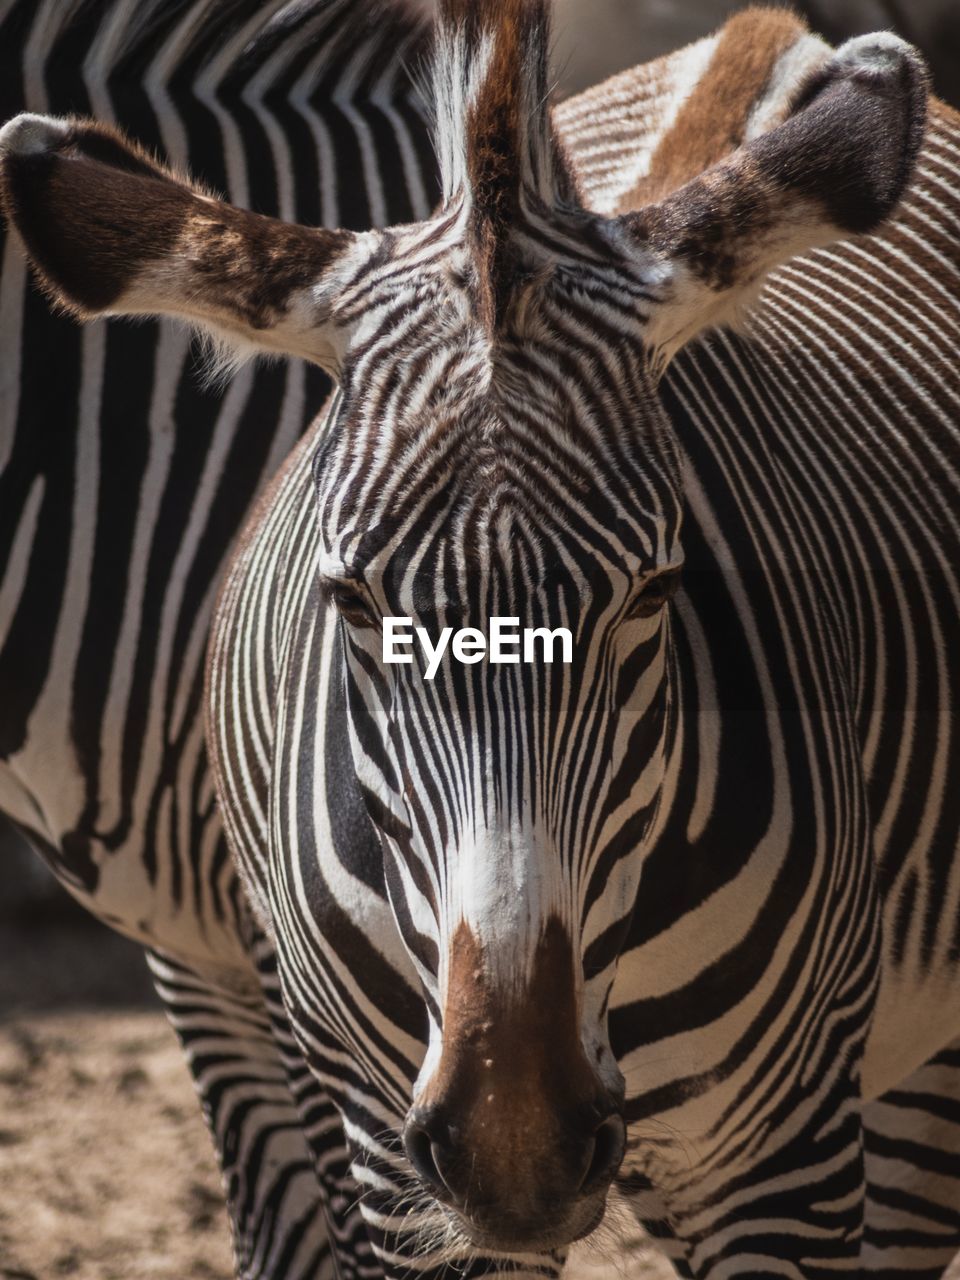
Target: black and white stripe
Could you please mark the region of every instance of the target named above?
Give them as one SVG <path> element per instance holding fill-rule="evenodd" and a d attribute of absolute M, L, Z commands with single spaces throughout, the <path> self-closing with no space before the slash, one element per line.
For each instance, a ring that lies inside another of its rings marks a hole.
<path fill-rule="evenodd" d="M 238 1213 L 242 1275 L 437 1272 L 452 1261 L 472 1274 L 558 1275 L 564 1251 L 534 1244 L 491 1259 L 402 1141 L 451 1077 L 519 1006 L 534 1046 L 515 1040 L 490 1125 L 524 1123 L 511 1092 L 532 1057 L 548 1080 L 551 1054 L 622 1098 L 629 1139 L 617 1186 L 685 1275 L 939 1274 L 957 1247 L 955 1090 L 958 879 L 952 761 L 951 637 L 957 628 L 956 540 L 958 184 L 960 124 L 935 104 L 906 201 L 875 234 L 796 258 L 802 250 L 880 223 L 912 161 L 922 83 L 913 55 L 888 37 L 830 50 L 803 33 L 779 52 L 775 72 L 730 130 L 747 141 L 711 179 L 712 205 L 698 184 L 629 205 L 659 147 L 682 144 L 683 106 L 737 48 L 720 40 L 604 86 L 557 113 L 556 124 L 581 172 L 579 204 L 541 111 L 545 45 L 538 4 L 501 0 L 473 11 L 450 2 L 437 83 L 443 205 L 432 219 L 352 240 L 313 294 L 290 292 L 287 311 L 314 321 L 342 385 L 325 420 L 295 451 L 249 527 L 222 589 L 208 677 L 216 781 L 252 915 L 243 921 L 252 977 L 202 1012 L 198 1029 L 212 1044 L 243 1022 L 267 1055 L 265 1097 L 285 1073 L 307 1123 L 295 1133 L 266 1118 L 263 1142 L 290 1141 L 291 1210 L 277 1234 L 277 1199 L 246 1187 L 259 1162 L 236 1161 L 233 1203 L 270 1205 Z M 579 648 L 573 667 L 444 667 L 434 682 L 380 665 L 377 620 L 393 611 L 430 625 L 484 623 L 494 612 L 573 629 Z M 501 1144 L 532 1182 L 554 1176 L 543 1097 L 531 1094 L 545 1129 Z M 782 259 L 748 322 L 671 355 L 685 336 L 735 314 Z M 188 955 L 155 962 L 184 1023 L 193 980 Z M 545 994 L 537 978 L 559 930 L 576 962 Z M 239 1122 L 211 1079 L 211 1123 L 221 1136 Z M 577 1046 L 561 1044 L 566 985 L 576 997 Z M 683 548 L 684 584 L 668 611 L 664 600 Z M 320 1177 L 300 1199 L 308 1145 Z M 532 1194 L 522 1177 L 506 1190 L 521 1205 Z M 493 1020 L 471 1024 L 471 1001 Z"/>
<path fill-rule="evenodd" d="M 258 493 L 323 403 L 329 384 L 320 370 L 299 363 L 243 369 L 225 389 L 204 383 L 202 358 L 185 331 L 169 322 L 83 327 L 50 309 L 31 282 L 17 240 L 1 222 L 0 247 L 0 805 L 38 847 L 63 883 L 99 917 L 156 950 L 157 985 L 187 1052 L 224 1169 L 240 1274 L 244 1279 L 332 1275 L 328 1234 L 307 1134 L 324 1147 L 319 1179 L 337 1195 L 342 1129 L 290 1053 L 268 948 L 258 941 L 216 811 L 203 736 L 203 655 L 216 588 L 227 552 Z M 89 114 L 117 123 L 147 146 L 244 205 L 287 218 L 361 229 L 425 214 L 433 194 L 432 152 L 409 69 L 421 57 L 423 30 L 397 7 L 364 13 L 345 0 L 154 0 L 54 3 L 15 0 L 0 5 L 0 120 L 22 111 Z M 362 1241 L 352 1239 L 357 1275 L 365 1274 Z"/>

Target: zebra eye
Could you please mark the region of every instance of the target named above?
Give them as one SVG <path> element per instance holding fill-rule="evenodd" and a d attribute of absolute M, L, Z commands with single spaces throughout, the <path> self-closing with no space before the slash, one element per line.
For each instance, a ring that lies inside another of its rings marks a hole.
<path fill-rule="evenodd" d="M 663 608 L 676 591 L 680 580 L 680 570 L 670 569 L 651 577 L 637 593 L 630 604 L 625 615 L 628 619 L 652 617 Z"/>
<path fill-rule="evenodd" d="M 342 618 L 353 626 L 365 628 L 375 626 L 376 620 L 369 602 L 362 590 L 355 586 L 345 583 L 330 583 L 325 592 L 333 602 Z"/>

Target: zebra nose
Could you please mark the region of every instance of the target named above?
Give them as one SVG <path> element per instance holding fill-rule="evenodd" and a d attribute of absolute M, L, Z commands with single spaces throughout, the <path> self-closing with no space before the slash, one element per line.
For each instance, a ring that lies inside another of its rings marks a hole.
<path fill-rule="evenodd" d="M 416 1174 L 431 1191 L 443 1198 L 459 1199 L 453 1185 L 456 1160 L 455 1140 L 452 1131 L 434 1108 L 426 1112 L 411 1113 L 404 1127 L 402 1138 L 405 1153 Z"/>
<path fill-rule="evenodd" d="M 619 1114 L 610 1114 L 598 1124 L 593 1135 L 585 1170 L 578 1189 L 581 1194 L 586 1194 L 610 1184 L 623 1159 L 625 1148 L 625 1128 L 623 1120 Z"/>
<path fill-rule="evenodd" d="M 447 1122 L 439 1108 L 428 1108 L 411 1112 L 404 1127 L 403 1144 L 407 1157 L 417 1175 L 433 1194 L 461 1210 L 479 1189 L 470 1185 L 483 1172 L 478 1167 L 477 1152 L 469 1150 L 458 1129 Z M 612 1113 L 598 1120 L 595 1114 L 589 1119 L 567 1121 L 563 1143 L 554 1152 L 551 1196 L 562 1200 L 589 1196 L 607 1188 L 622 1162 L 625 1145 L 624 1122 L 619 1114 Z M 493 1190 L 488 1181 L 487 1192 Z"/>

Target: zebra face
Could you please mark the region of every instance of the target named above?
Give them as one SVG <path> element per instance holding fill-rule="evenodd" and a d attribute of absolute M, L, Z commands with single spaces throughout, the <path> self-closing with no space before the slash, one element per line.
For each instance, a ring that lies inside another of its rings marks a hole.
<path fill-rule="evenodd" d="M 333 318 L 350 333 L 342 366 L 340 414 L 314 460 L 324 588 L 342 617 L 354 765 L 385 852 L 386 878 L 398 929 L 421 978 L 432 1031 L 403 1134 L 407 1158 L 431 1194 L 457 1212 L 461 1228 L 478 1247 L 524 1250 L 560 1246 L 593 1228 L 623 1153 L 622 1082 L 605 1033 L 607 1002 L 657 814 L 670 739 L 671 645 L 667 597 L 681 565 L 681 467 L 656 395 L 656 380 L 670 354 L 696 330 L 739 303 L 803 224 L 806 200 L 767 238 L 776 186 L 748 166 L 715 171 L 682 197 L 626 219 L 600 219 L 578 207 L 545 119 L 502 80 L 470 82 L 476 68 L 461 30 L 450 38 L 448 79 L 466 88 L 467 117 L 439 121 L 446 202 L 430 223 L 393 231 L 342 277 Z M 428 680 L 422 662 L 383 663 L 383 618 L 402 617 L 431 637 L 512 616 L 523 627 L 570 630 L 574 646 L 570 665 L 447 661 Z M 503 112 L 516 112 L 504 138 Z"/>
<path fill-rule="evenodd" d="M 628 255 L 614 228 L 579 211 L 529 217 L 499 284 L 476 248 L 473 204 L 457 194 L 429 225 L 390 232 L 389 251 L 344 279 L 336 309 L 340 324 L 355 326 L 341 374 L 340 408 L 314 459 L 323 588 L 342 618 L 353 760 L 385 852 L 386 878 L 398 928 L 421 979 L 431 1020 L 431 1041 L 404 1135 L 408 1159 L 435 1196 L 456 1209 L 474 1243 L 499 1248 L 564 1243 L 594 1226 L 623 1151 L 623 1082 L 607 1041 L 606 1004 L 636 895 L 645 841 L 659 801 L 668 725 L 670 645 L 667 602 L 680 571 L 681 482 L 676 450 L 657 401 L 642 319 L 651 288 L 649 266 Z M 404 618 L 430 638 L 467 628 L 486 635 L 497 616 L 543 632 L 570 631 L 572 661 L 463 662 L 450 655 L 430 674 L 422 661 L 387 664 L 383 652 L 384 618 Z"/>
<path fill-rule="evenodd" d="M 438 1198 L 461 1211 L 473 1242 L 496 1248 L 562 1244 L 594 1226 L 623 1151 L 622 1082 L 606 1035 L 606 1002 L 636 893 L 644 842 L 659 800 L 668 718 L 669 625 L 667 603 L 679 571 L 680 494 L 676 460 L 628 342 L 607 352 L 625 379 L 603 378 L 574 402 L 554 364 L 575 359 L 577 349 L 503 330 L 509 345 L 457 383 L 439 368 L 436 388 L 411 387 L 411 402 L 441 400 L 441 411 L 391 423 L 395 445 L 386 445 L 377 378 L 394 393 L 404 377 L 375 347 L 344 373 L 342 412 L 315 459 L 326 589 L 342 618 L 354 763 L 386 856 L 387 882 L 400 932 L 421 977 L 431 1018 L 431 1042 L 406 1129 L 405 1148 L 416 1170 Z M 571 662 L 442 663 L 429 680 L 423 662 L 384 663 L 382 618 L 401 615 L 431 636 L 465 627 L 486 631 L 493 616 L 516 617 L 524 626 L 571 631 Z M 551 332 L 532 312 L 555 305 L 570 319 L 574 302 L 525 297 L 524 325 Z M 377 438 L 385 456 L 378 478 L 360 464 L 358 441 Z M 467 328 L 458 346 L 476 360 L 482 335 Z M 645 425 L 634 418 L 641 391 L 652 415 Z M 434 324 L 432 306 L 423 313 L 425 350 Z"/>

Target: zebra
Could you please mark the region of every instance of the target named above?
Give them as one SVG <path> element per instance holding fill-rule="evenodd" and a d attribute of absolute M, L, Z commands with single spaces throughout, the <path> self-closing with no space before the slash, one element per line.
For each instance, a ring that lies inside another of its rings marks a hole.
<path fill-rule="evenodd" d="M 308 355 L 341 383 L 327 420 L 299 445 L 251 521 L 221 592 L 208 674 L 209 731 L 225 823 L 255 918 L 276 958 L 284 1052 L 319 1171 L 338 1268 L 431 1272 L 454 1260 L 476 1273 L 557 1274 L 569 1241 L 596 1225 L 612 1180 L 687 1275 L 824 1274 L 840 1268 L 938 1275 L 957 1245 L 954 1109 L 957 867 L 951 843 L 949 639 L 957 624 L 950 547 L 957 384 L 948 346 L 956 324 L 957 118 L 927 97 L 922 65 L 903 42 L 877 35 L 829 51 L 786 13 L 751 11 L 715 37 L 548 116 L 545 6 L 526 0 L 446 6 L 434 76 L 443 203 L 431 219 L 361 236 L 277 226 L 213 203 L 99 126 L 25 117 L 2 134 L 8 204 L 37 267 L 60 302 L 80 313 L 173 311 L 214 329 L 226 345 Z M 378 619 L 388 612 L 454 624 L 514 611 L 550 626 L 569 619 L 578 644 L 572 669 L 448 665 L 429 686 L 414 663 L 388 673 L 380 661 Z M 114 209 L 152 209 L 121 245 L 100 243 L 93 219 L 67 279 L 49 255 L 48 220 L 78 215 L 88 170 Z M 31 172 L 49 174 L 39 220 L 26 217 Z M 330 1159 L 329 1132 L 342 1123 L 352 1164 Z M 697 333 L 735 318 L 743 328 L 696 343 Z M 917 734 L 929 706 L 937 732 Z"/>
<path fill-rule="evenodd" d="M 222 1166 L 239 1276 L 313 1278 L 330 1270 L 328 1232 L 298 1114 L 272 959 L 247 908 L 217 814 L 203 734 L 202 702 L 204 654 L 215 590 L 230 547 L 256 497 L 324 402 L 330 381 L 316 366 L 279 364 L 244 370 L 225 388 L 204 381 L 188 335 L 173 323 L 80 327 L 50 309 L 29 281 L 19 244 L 0 217 L 0 804 L 74 896 L 102 920 L 145 945 L 162 1000 L 182 1042 Z M 23 110 L 86 115 L 121 124 L 146 146 L 235 200 L 285 218 L 357 228 L 425 216 L 435 199 L 434 165 L 423 108 L 408 71 L 424 56 L 426 22 L 400 5 L 357 6 L 348 0 L 83 0 L 0 0 L 0 122 Z"/>

